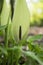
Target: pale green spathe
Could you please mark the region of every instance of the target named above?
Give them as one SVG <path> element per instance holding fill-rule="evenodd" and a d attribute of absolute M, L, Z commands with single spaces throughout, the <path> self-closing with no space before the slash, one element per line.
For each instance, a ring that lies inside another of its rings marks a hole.
<path fill-rule="evenodd" d="M 1 14 L 1 25 L 6 25 L 7 24 L 10 12 L 10 0 L 4 0 L 3 6 Z"/>
<path fill-rule="evenodd" d="M 19 40 L 19 29 L 21 25 L 21 27 L 22 39 L 24 35 L 26 33 L 26 35 L 28 34 L 25 32 L 27 32 L 29 28 L 30 22 L 30 15 L 29 10 L 27 6 L 26 0 L 15 0 L 15 6 L 14 11 L 13 22 L 13 26 L 12 24 L 13 29 L 13 33 L 16 40 Z"/>

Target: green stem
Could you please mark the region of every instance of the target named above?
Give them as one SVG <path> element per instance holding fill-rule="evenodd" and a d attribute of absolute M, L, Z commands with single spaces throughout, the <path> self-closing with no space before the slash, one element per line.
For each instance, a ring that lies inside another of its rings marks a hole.
<path fill-rule="evenodd" d="M 7 49 L 8 45 L 8 33 L 9 23 L 8 23 L 6 28 L 5 31 L 5 46 Z"/>
<path fill-rule="evenodd" d="M 5 46 L 7 49 L 8 45 L 8 41 L 9 29 L 9 21 L 11 12 L 10 11 L 8 21 L 7 25 L 5 29 Z"/>
<path fill-rule="evenodd" d="M 13 60 L 14 56 L 14 51 L 9 51 L 8 63 L 8 65 L 13 65 L 14 63 L 14 58 Z"/>

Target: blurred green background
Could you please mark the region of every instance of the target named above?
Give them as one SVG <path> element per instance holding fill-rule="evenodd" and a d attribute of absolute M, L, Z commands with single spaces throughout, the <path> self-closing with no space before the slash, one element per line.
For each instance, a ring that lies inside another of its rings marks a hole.
<path fill-rule="evenodd" d="M 31 25 L 43 26 L 43 0 L 31 0 L 32 7 L 31 5 L 32 8 L 31 15 Z"/>

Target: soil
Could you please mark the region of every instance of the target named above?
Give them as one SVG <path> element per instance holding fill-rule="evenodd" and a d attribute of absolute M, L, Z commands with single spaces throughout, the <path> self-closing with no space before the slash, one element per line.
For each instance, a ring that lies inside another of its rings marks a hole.
<path fill-rule="evenodd" d="M 43 27 L 30 27 L 29 35 L 30 34 L 37 35 L 38 34 L 42 34 L 43 36 Z"/>

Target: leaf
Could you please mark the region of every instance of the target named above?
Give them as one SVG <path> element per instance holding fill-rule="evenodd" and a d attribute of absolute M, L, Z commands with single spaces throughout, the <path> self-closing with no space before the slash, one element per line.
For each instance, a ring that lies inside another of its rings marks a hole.
<path fill-rule="evenodd" d="M 7 26 L 8 25 L 2 25 L 4 26 L 0 26 L 0 30 L 4 30 Z"/>
<path fill-rule="evenodd" d="M 36 54 L 30 51 L 23 51 L 23 54 L 29 58 L 30 57 L 35 60 L 41 65 L 43 65 L 43 63 L 39 58 L 39 57 L 35 55 Z"/>
<path fill-rule="evenodd" d="M 38 35 L 28 37 L 27 42 L 33 42 L 33 41 L 42 39 L 43 36 L 40 34 Z"/>
<path fill-rule="evenodd" d="M 2 48 L 0 45 L 0 51 L 6 55 L 8 54 L 5 48 Z"/>
<path fill-rule="evenodd" d="M 39 45 L 37 44 L 35 44 L 31 42 L 32 43 L 28 43 L 29 50 L 30 50 L 36 53 L 36 54 L 41 52 L 41 49 Z"/>

